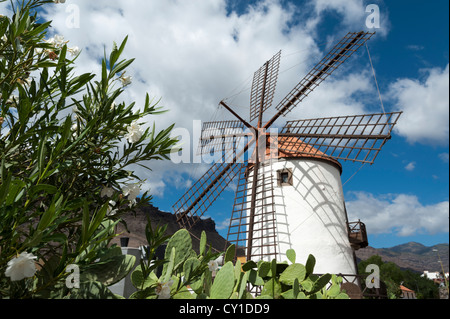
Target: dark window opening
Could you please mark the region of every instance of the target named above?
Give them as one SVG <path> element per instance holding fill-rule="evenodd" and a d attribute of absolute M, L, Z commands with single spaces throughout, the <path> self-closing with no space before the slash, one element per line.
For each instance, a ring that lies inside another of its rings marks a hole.
<path fill-rule="evenodd" d="M 278 186 L 289 186 L 293 185 L 292 169 L 283 169 L 276 172 L 278 173 L 277 176 Z"/>
<path fill-rule="evenodd" d="M 282 172 L 280 176 L 281 178 L 281 182 L 282 184 L 287 183 L 289 183 L 289 176 L 288 172 Z"/>

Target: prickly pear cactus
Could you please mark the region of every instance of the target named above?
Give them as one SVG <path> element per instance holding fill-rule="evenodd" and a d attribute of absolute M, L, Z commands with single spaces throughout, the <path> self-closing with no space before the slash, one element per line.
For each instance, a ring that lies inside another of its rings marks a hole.
<path fill-rule="evenodd" d="M 172 250 L 172 248 L 176 248 L 176 251 L 174 260 L 173 271 L 177 271 L 178 268 L 183 265 L 185 260 L 190 257 L 192 249 L 192 242 L 191 237 L 188 231 L 184 229 L 181 229 L 175 233 L 170 239 L 167 245 L 165 252 L 165 259 L 169 261 Z M 168 264 L 165 264 L 163 268 L 163 273 L 164 275 L 167 271 Z"/>
<path fill-rule="evenodd" d="M 235 285 L 234 267 L 231 261 L 229 261 L 223 266 L 217 274 L 214 280 L 213 284 L 211 288 L 210 299 L 229 299 L 233 291 Z"/>

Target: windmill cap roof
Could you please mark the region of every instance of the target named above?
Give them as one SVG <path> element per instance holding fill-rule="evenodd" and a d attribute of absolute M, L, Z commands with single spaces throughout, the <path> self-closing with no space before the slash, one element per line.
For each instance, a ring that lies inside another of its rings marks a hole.
<path fill-rule="evenodd" d="M 342 173 L 342 165 L 335 159 L 329 156 L 310 145 L 304 142 L 300 139 L 295 137 L 269 136 L 267 140 L 265 156 L 264 160 L 279 158 L 301 158 L 316 159 L 328 162 L 335 165 Z"/>

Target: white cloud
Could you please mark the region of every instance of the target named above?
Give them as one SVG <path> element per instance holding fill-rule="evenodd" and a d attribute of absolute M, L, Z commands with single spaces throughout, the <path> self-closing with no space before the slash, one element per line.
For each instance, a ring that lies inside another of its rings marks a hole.
<path fill-rule="evenodd" d="M 362 0 L 326 2 L 321 0 L 306 1 L 306 15 L 300 7 L 284 6 L 278 0 L 265 0 L 249 6 L 244 13 L 227 12 L 225 0 L 168 1 L 164 0 L 146 1 L 131 0 L 125 1 L 114 0 L 102 1 L 80 0 L 71 4 L 79 7 L 79 28 L 72 28 L 67 23 L 70 13 L 65 5 L 49 5 L 46 18 L 53 21 L 51 32 L 64 35 L 70 41 L 70 45 L 79 47 L 83 50 L 77 62 L 77 73 L 90 72 L 100 74 L 100 58 L 111 49 L 113 41 L 120 43 L 125 36 L 129 36 L 128 44 L 124 52 L 124 57 L 136 59 L 126 74 L 133 76 L 133 83 L 125 88 L 123 99 L 128 102 L 135 101 L 138 108 L 143 103 L 146 91 L 156 98 L 163 98 L 160 104 L 170 110 L 164 115 L 149 118 L 149 126 L 155 121 L 158 130 L 173 124 L 192 132 L 193 120 L 210 121 L 215 114 L 217 119 L 224 119 L 228 114 L 217 108 L 218 102 L 235 92 L 236 86 L 248 79 L 247 86 L 237 88 L 245 91 L 232 104 L 244 118 L 248 118 L 249 89 L 253 73 L 268 59 L 279 50 L 283 50 L 280 74 L 274 105 L 284 97 L 338 39 L 325 39 L 328 46 L 318 45 L 324 42 L 323 35 L 316 34 L 318 25 L 326 12 L 338 12 L 342 18 L 340 24 L 345 27 L 340 31 L 361 29 L 360 24 L 367 14 Z M 292 119 L 310 117 L 356 114 L 365 113 L 365 107 L 355 95 L 373 92 L 370 73 L 359 70 L 344 69 L 346 77 L 331 77 L 299 107 L 291 113 Z M 179 165 L 166 161 L 162 163 L 150 163 L 153 171 L 149 172 L 137 167 L 135 172 L 144 179 L 151 177 L 152 182 L 142 187 L 152 187 L 152 192 L 162 195 L 168 184 L 178 187 L 188 186 L 192 181 L 174 178 L 176 174 L 192 174 L 192 165 Z M 268 117 L 274 113 L 273 109 L 266 113 Z"/>
<path fill-rule="evenodd" d="M 404 194 L 390 194 L 376 197 L 372 194 L 363 192 L 350 192 L 351 199 L 346 201 L 346 205 L 350 221 L 359 219 L 366 224 L 367 230 L 369 234 L 393 233 L 399 236 L 409 236 L 422 233 L 433 234 L 445 232 L 449 232 L 449 202 L 445 201 L 430 205 L 422 205 L 416 196 Z"/>
<path fill-rule="evenodd" d="M 227 218 L 227 219 L 220 221 L 219 220 L 217 225 L 216 223 L 216 230 L 220 231 L 223 230 L 227 230 L 229 228 L 230 222 L 230 218 Z"/>
<path fill-rule="evenodd" d="M 338 13 L 341 18 L 341 23 L 340 27 L 342 28 L 342 26 L 356 30 L 361 30 L 368 29 L 368 31 L 376 31 L 379 35 L 383 36 L 387 35 L 391 27 L 389 17 L 389 13 L 386 6 L 382 5 L 377 5 L 375 1 L 369 2 L 361 0 L 335 0 L 331 1 L 327 0 L 315 0 L 314 3 L 315 12 L 317 16 L 314 21 L 318 23 L 322 20 L 325 13 L 328 12 Z M 374 17 L 379 23 L 378 27 L 369 30 L 366 24 L 367 18 L 371 23 Z M 367 7 L 370 4 L 375 4 L 380 11 L 375 13 Z"/>
<path fill-rule="evenodd" d="M 406 137 L 410 143 L 418 142 L 423 143 L 446 144 L 449 140 L 449 66 L 448 63 L 445 69 L 436 68 L 425 71 L 427 77 L 424 81 L 420 81 L 412 79 L 400 79 L 391 85 L 389 95 L 393 100 L 397 109 L 404 111 L 404 113 L 397 124 L 396 129 L 399 134 Z"/>
<path fill-rule="evenodd" d="M 296 55 L 297 61 L 307 60 L 311 54 L 317 54 L 318 50 L 312 36 L 302 31 L 300 27 L 288 28 L 288 23 L 294 19 L 293 12 L 285 8 L 277 1 L 261 1 L 239 16 L 235 13 L 227 14 L 225 0 L 205 1 L 201 0 L 189 1 L 126 1 L 110 0 L 105 6 L 105 1 L 80 0 L 76 2 L 80 13 L 80 28 L 72 28 L 66 23 L 69 15 L 65 5 L 48 5 L 47 19 L 52 20 L 52 33 L 61 34 L 70 40 L 70 45 L 76 45 L 83 50 L 77 64 L 77 73 L 89 72 L 100 73 L 100 60 L 103 56 L 104 51 L 109 52 L 113 42 L 120 42 L 127 34 L 129 38 L 124 54 L 128 58 L 136 58 L 126 74 L 133 76 L 133 84 L 126 87 L 123 98 L 127 102 L 136 101 L 138 107 L 143 103 L 146 91 L 157 98 L 162 98 L 161 104 L 170 111 L 162 116 L 148 118 L 150 126 L 154 120 L 158 129 L 165 128 L 173 123 L 192 132 L 193 120 L 208 121 L 216 113 L 218 102 L 232 92 L 236 85 L 252 75 L 264 62 L 280 49 L 290 52 L 297 51 L 301 47 L 302 51 Z M 173 163 L 165 162 L 164 164 L 152 165 L 161 168 L 158 172 L 151 172 L 152 179 L 161 178 L 160 182 L 154 181 L 152 190 L 161 195 L 165 185 L 162 181 L 166 172 L 188 173 L 193 169 L 185 165 L 175 168 Z M 294 75 L 294 81 L 287 81 L 289 89 L 299 80 L 298 75 Z M 238 111 L 247 118 L 248 109 Z M 247 94 L 243 103 L 248 104 L 249 92 Z M 144 179 L 148 176 L 148 172 L 141 171 Z M 139 175 L 141 169 L 135 168 Z"/>
<path fill-rule="evenodd" d="M 449 163 L 449 153 L 442 153 L 438 155 L 441 160 L 445 163 Z"/>
<path fill-rule="evenodd" d="M 415 162 L 411 162 L 406 165 L 405 169 L 409 171 L 413 171 L 415 168 L 416 163 Z"/>
<path fill-rule="evenodd" d="M 289 118 L 310 118 L 362 114 L 367 113 L 366 106 L 360 96 L 374 93 L 371 95 L 374 101 L 376 97 L 373 84 L 373 79 L 371 82 L 370 74 L 362 69 L 357 73 L 351 73 L 343 77 L 337 78 L 330 78 L 306 98 L 299 107 L 289 114 Z"/>

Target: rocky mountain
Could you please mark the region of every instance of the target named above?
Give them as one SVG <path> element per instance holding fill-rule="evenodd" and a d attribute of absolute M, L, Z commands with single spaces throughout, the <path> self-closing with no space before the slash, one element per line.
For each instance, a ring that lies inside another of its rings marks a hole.
<path fill-rule="evenodd" d="M 374 255 L 379 255 L 384 262 L 393 262 L 402 268 L 420 272 L 425 270 L 432 271 L 441 271 L 441 266 L 438 260 L 438 256 L 434 249 L 438 250 L 442 262 L 446 271 L 449 272 L 449 244 L 443 244 L 427 247 L 419 243 L 412 242 L 389 248 L 381 248 L 377 249 L 369 246 L 356 252 L 358 260 L 364 260 Z M 124 232 L 121 237 L 129 237 L 129 247 L 136 247 L 147 244 L 144 231 L 147 224 L 147 216 L 149 217 L 154 228 L 158 224 L 162 225 L 167 224 L 167 235 L 170 235 L 179 230 L 175 215 L 165 212 L 160 211 L 158 208 L 150 206 L 137 210 L 135 214 L 130 214 L 123 216 L 128 228 L 129 234 L 120 223 L 118 227 L 118 232 Z M 226 246 L 226 240 L 215 230 L 215 223 L 211 218 L 199 220 L 191 231 L 193 235 L 193 248 L 198 251 L 199 239 L 203 230 L 207 233 L 208 244 L 218 251 L 224 251 Z M 119 238 L 115 238 L 113 242 L 119 243 Z"/>
<path fill-rule="evenodd" d="M 147 224 L 147 218 L 149 216 L 153 230 L 158 225 L 167 225 L 166 235 L 171 235 L 180 229 L 176 221 L 176 216 L 170 213 L 161 211 L 157 208 L 152 206 L 137 209 L 134 215 L 132 212 L 121 217 L 127 223 L 127 229 L 121 224 L 118 225 L 117 233 L 123 232 L 121 236 L 114 238 L 113 243 L 119 244 L 120 240 L 120 237 L 129 237 L 128 247 L 138 247 L 141 245 L 147 245 L 147 241 L 145 235 L 145 228 Z M 199 240 L 201 236 L 201 232 L 204 230 L 207 236 L 207 244 L 219 251 L 224 251 L 226 246 L 226 241 L 223 237 L 219 235 L 215 228 L 215 222 L 210 218 L 206 219 L 200 219 L 191 230 L 193 249 L 198 251 L 199 244 Z"/>
<path fill-rule="evenodd" d="M 431 272 L 442 271 L 441 263 L 439 263 L 438 252 L 445 271 L 449 272 L 449 244 L 440 244 L 428 247 L 416 242 L 410 242 L 405 244 L 400 245 L 389 248 L 381 248 L 377 249 L 369 246 L 356 252 L 357 258 L 360 260 L 364 260 L 374 255 L 379 255 L 384 262 L 393 262 L 401 268 L 408 269 L 419 272 L 423 272 L 425 269 Z M 439 250 L 437 252 L 432 250 Z"/>

